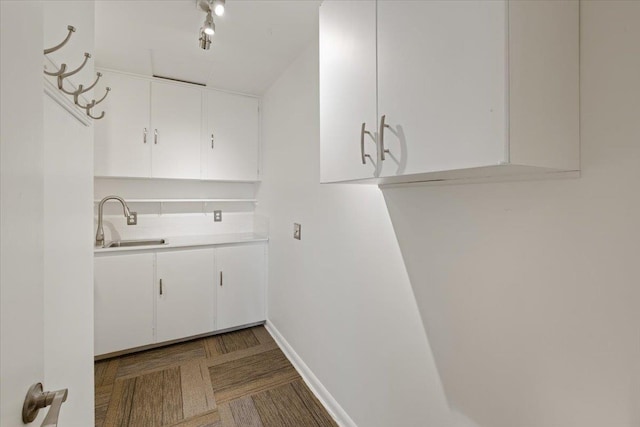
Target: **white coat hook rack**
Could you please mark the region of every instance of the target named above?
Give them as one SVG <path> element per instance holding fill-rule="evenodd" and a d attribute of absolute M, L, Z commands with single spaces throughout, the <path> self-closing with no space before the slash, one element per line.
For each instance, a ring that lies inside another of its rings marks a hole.
<path fill-rule="evenodd" d="M 58 70 L 50 72 L 45 69 L 44 74 L 57 78 L 57 86 L 60 91 L 68 95 L 73 96 L 74 104 L 86 111 L 86 115 L 96 120 L 102 119 L 105 115 L 104 111 L 98 116 L 94 116 L 91 110 L 105 99 L 111 90 L 108 86 L 103 97 L 96 101 L 95 99 L 83 106 L 79 99 L 80 95 L 89 91 L 95 87 L 102 76 L 101 72 L 96 73 L 97 77 L 93 83 L 88 88 L 81 84 L 74 90 L 66 90 L 64 86 L 64 79 L 73 76 L 82 70 L 88 62 L 91 57 L 91 53 L 85 52 L 83 61 L 81 65 L 72 71 L 67 71 L 67 63 L 62 63 Z M 72 34 L 77 31 L 75 27 L 67 25 L 68 34 L 62 42 L 55 46 L 44 50 L 45 55 L 55 52 L 65 46 L 70 39 Z"/>

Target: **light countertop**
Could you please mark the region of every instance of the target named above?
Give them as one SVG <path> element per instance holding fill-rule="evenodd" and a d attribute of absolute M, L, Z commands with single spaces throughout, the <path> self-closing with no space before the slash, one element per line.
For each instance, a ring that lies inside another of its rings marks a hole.
<path fill-rule="evenodd" d="M 117 253 L 131 251 L 151 251 L 176 248 L 211 246 L 230 244 L 268 241 L 268 237 L 264 234 L 248 233 L 232 233 L 230 234 L 198 235 L 184 236 L 154 236 L 153 239 L 165 239 L 166 243 L 162 245 L 123 247 L 106 248 L 94 247 L 94 254 L 102 254 Z"/>

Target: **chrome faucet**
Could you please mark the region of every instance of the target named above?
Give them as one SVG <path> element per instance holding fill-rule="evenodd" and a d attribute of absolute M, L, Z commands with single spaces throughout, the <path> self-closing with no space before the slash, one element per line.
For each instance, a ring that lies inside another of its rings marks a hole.
<path fill-rule="evenodd" d="M 105 247 L 103 225 L 103 205 L 109 200 L 117 200 L 122 204 L 123 208 L 124 215 L 127 219 L 127 225 L 137 225 L 137 213 L 130 211 L 124 199 L 118 196 L 111 195 L 107 196 L 100 201 L 98 208 L 98 224 L 96 236 L 96 246 Z"/>

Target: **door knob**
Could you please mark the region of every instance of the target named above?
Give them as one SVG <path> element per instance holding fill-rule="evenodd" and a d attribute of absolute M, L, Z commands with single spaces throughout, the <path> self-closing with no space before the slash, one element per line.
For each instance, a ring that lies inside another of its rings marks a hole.
<path fill-rule="evenodd" d="M 43 387 L 41 383 L 36 383 L 31 386 L 28 391 L 23 406 L 22 415 L 22 419 L 25 424 L 31 423 L 36 417 L 40 409 L 51 406 L 42 424 L 42 427 L 57 427 L 59 415 L 62 403 L 66 401 L 68 393 L 68 389 L 64 389 L 51 392 L 44 392 Z"/>

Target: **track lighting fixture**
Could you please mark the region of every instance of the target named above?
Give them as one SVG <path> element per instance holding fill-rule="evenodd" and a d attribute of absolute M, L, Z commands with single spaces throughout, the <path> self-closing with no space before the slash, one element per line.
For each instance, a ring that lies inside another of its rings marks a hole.
<path fill-rule="evenodd" d="M 206 13 L 204 24 L 200 29 L 199 38 L 199 47 L 204 50 L 209 50 L 212 42 L 211 36 L 215 35 L 215 22 L 214 24 L 212 13 L 214 13 L 218 16 L 223 16 L 225 9 L 225 0 L 196 0 L 196 7 L 198 8 Z"/>
<path fill-rule="evenodd" d="M 204 33 L 210 36 L 215 34 L 215 26 L 211 12 L 212 11 L 208 11 L 206 17 L 203 28 Z"/>
<path fill-rule="evenodd" d="M 200 32 L 199 43 L 199 47 L 204 50 L 208 50 L 210 49 L 212 40 L 211 41 L 211 36 L 205 33 L 204 29 L 201 29 Z"/>

